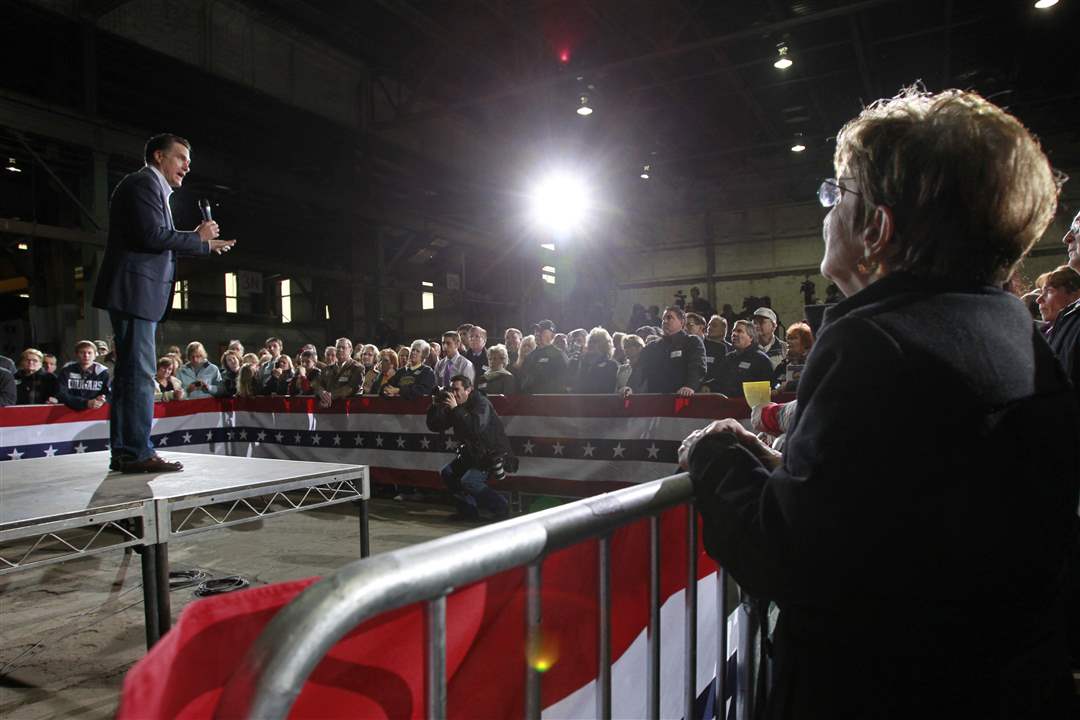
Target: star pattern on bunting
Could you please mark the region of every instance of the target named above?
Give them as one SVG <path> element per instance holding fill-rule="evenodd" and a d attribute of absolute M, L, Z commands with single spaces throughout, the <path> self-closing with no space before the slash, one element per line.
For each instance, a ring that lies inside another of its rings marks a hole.
<path fill-rule="evenodd" d="M 205 428 L 180 426 L 170 432 L 157 432 L 151 437 L 155 447 L 175 447 L 232 440 L 237 437 L 292 446 L 321 448 L 353 448 L 364 453 L 432 453 L 446 455 L 455 452 L 461 444 L 450 434 L 433 434 L 429 432 L 397 432 L 393 434 L 371 430 L 332 429 L 283 431 L 256 427 L 225 427 Z M 642 462 L 666 464 L 677 462 L 678 441 L 634 438 L 553 438 L 537 435 L 509 436 L 512 449 L 518 455 L 558 462 Z M 27 445 L 0 447 L 0 459 L 9 460 L 60 456 L 108 449 L 107 440 L 73 440 Z M 358 455 L 356 461 L 378 465 L 378 455 Z M 163 429 L 159 423 L 155 429 Z"/>

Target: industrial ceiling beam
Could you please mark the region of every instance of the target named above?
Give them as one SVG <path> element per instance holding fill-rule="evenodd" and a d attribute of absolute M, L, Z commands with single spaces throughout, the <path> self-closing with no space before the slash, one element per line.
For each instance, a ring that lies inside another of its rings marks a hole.
<path fill-rule="evenodd" d="M 578 74 L 596 76 L 621 70 L 626 70 L 634 66 L 724 45 L 739 39 L 783 31 L 809 24 L 847 16 L 853 13 L 896 2 L 898 0 L 863 0 L 853 4 L 803 15 L 768 24 L 720 34 L 669 48 L 664 48 L 631 57 L 583 68 Z M 414 121 L 428 119 L 466 108 L 490 103 L 526 93 L 555 86 L 566 82 L 566 76 L 555 75 L 533 82 L 516 84 L 493 92 L 450 103 L 437 108 L 403 116 L 398 122 Z"/>

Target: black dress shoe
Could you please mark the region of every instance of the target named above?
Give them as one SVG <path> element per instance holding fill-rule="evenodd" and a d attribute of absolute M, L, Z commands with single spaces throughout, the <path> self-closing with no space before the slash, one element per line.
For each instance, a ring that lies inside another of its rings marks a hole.
<path fill-rule="evenodd" d="M 180 462 L 172 461 L 168 461 L 158 455 L 154 455 L 144 460 L 138 461 L 124 462 L 120 463 L 120 472 L 125 474 L 175 472 L 183 470 L 183 466 Z"/>

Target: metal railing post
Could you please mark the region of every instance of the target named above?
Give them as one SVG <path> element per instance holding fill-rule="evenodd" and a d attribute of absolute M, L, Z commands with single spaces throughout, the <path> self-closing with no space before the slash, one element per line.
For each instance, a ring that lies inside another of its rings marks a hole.
<path fill-rule="evenodd" d="M 661 553 L 660 528 L 661 519 L 657 514 L 649 517 L 650 537 L 650 597 L 647 651 L 647 676 L 646 715 L 649 720 L 659 720 L 660 714 L 660 648 L 661 632 L 660 609 L 660 591 Z"/>
<path fill-rule="evenodd" d="M 446 688 L 446 595 L 431 600 L 426 603 L 426 693 L 427 709 L 426 716 L 434 720 L 444 720 L 446 716 L 447 693 Z"/>
<path fill-rule="evenodd" d="M 596 714 L 600 720 L 608 720 L 611 716 L 611 644 L 610 631 L 611 593 L 610 570 L 610 535 L 598 539 L 598 662 Z"/>
<path fill-rule="evenodd" d="M 715 686 L 715 696 L 716 716 L 717 720 L 724 720 L 725 716 L 726 667 L 728 652 L 728 635 L 726 605 L 727 583 L 727 574 L 724 568 L 718 566 L 717 579 L 717 597 L 718 641 L 717 671 Z"/>
<path fill-rule="evenodd" d="M 684 680 L 685 684 L 684 711 L 684 718 L 693 718 L 697 696 L 696 687 L 697 594 L 697 524 L 694 503 L 686 504 L 687 515 L 688 572 L 685 611 L 685 645 Z"/>
<path fill-rule="evenodd" d="M 541 720 L 541 674 L 536 665 L 541 649 L 541 630 L 542 610 L 540 593 L 542 576 L 541 560 L 527 566 L 526 576 L 526 684 L 524 717 L 530 720 Z"/>

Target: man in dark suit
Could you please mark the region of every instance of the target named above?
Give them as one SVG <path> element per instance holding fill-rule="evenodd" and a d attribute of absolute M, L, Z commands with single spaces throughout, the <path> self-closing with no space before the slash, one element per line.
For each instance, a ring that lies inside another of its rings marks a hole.
<path fill-rule="evenodd" d="M 190 142 L 172 134 L 161 134 L 148 139 L 144 153 L 146 167 L 123 178 L 112 195 L 107 248 L 98 277 L 93 306 L 108 310 L 115 335 L 117 358 L 110 415 L 111 469 L 126 472 L 158 472 L 182 470 L 181 463 L 166 461 L 155 453 L 150 437 L 154 399 L 152 379 L 156 369 L 155 334 L 157 324 L 165 319 L 172 296 L 177 254 L 198 255 L 226 252 L 236 240 L 220 240 L 217 223 L 207 219 L 193 231 L 176 231 L 168 199 L 175 188 L 179 188 L 190 167 Z"/>

